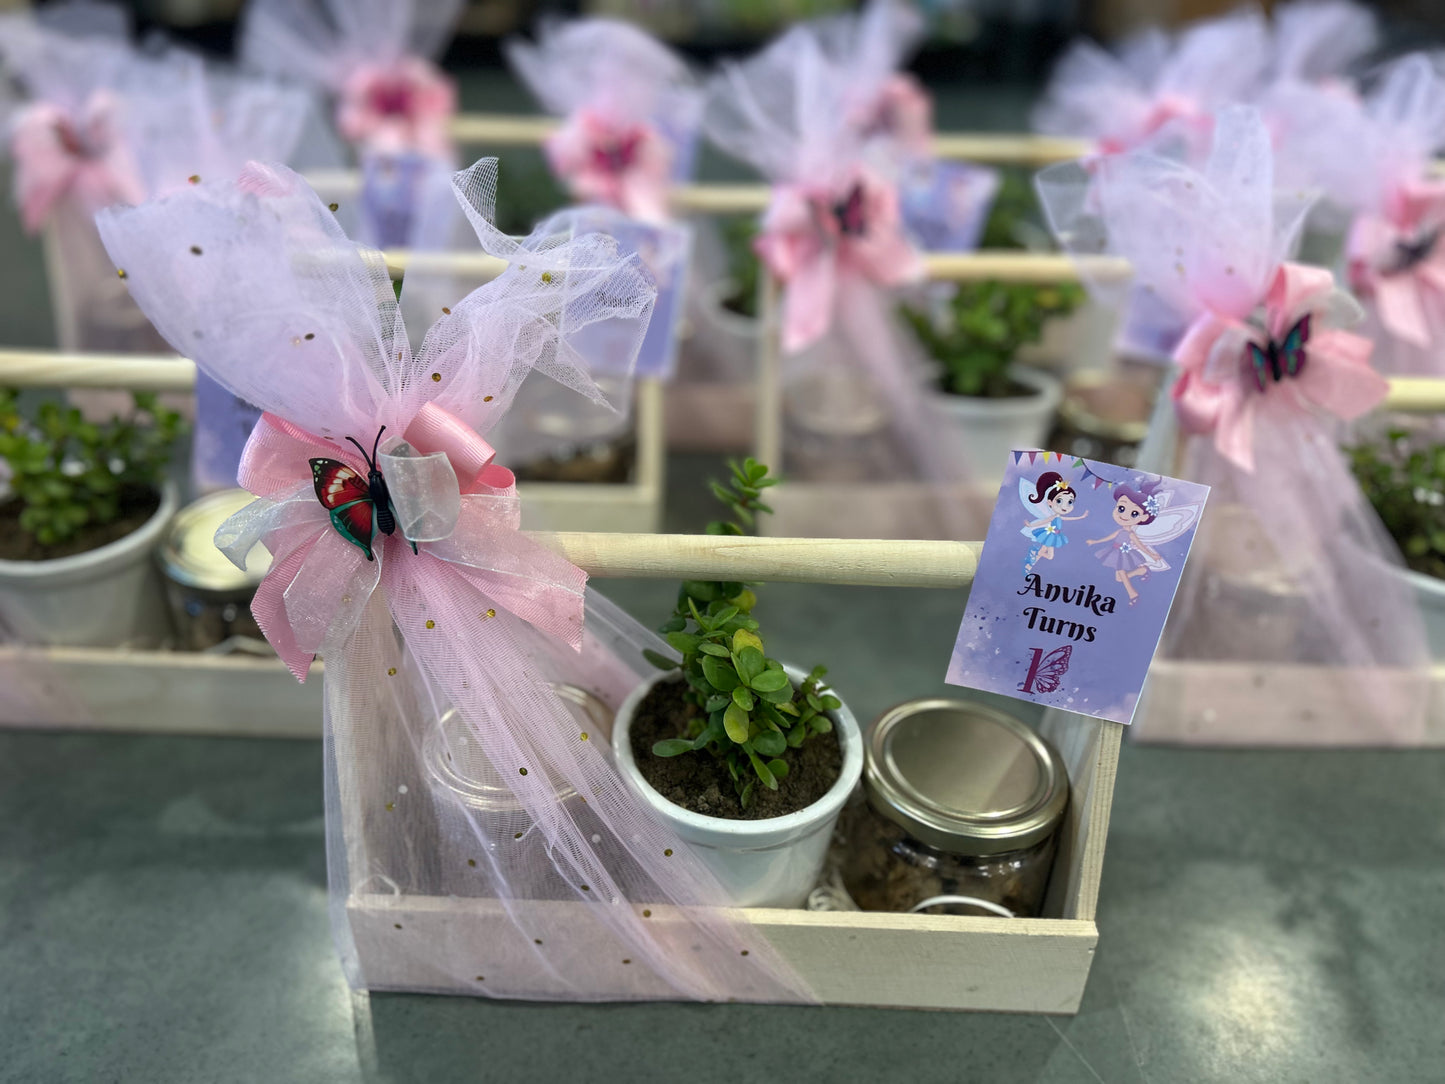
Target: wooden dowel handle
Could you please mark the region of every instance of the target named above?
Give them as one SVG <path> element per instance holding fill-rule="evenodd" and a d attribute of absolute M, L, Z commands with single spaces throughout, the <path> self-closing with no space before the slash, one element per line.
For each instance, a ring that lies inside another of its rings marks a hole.
<path fill-rule="evenodd" d="M 151 391 L 187 391 L 194 387 L 196 370 L 193 362 L 185 358 L 155 355 L 84 353 L 13 349 L 0 351 L 0 387 L 94 388 Z M 1390 377 L 1390 391 L 1380 409 L 1404 413 L 1445 413 L 1445 378 L 1421 377 Z"/>
<path fill-rule="evenodd" d="M 982 542 L 869 540 L 567 532 L 529 532 L 532 538 L 595 577 L 689 579 L 761 582 L 790 582 L 933 588 L 964 587 L 973 581 Z"/>

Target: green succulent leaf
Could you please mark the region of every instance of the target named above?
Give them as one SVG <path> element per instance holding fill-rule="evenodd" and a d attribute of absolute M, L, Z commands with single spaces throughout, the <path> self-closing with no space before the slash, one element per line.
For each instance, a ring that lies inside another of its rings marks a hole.
<path fill-rule="evenodd" d="M 741 745 L 749 740 L 750 720 L 749 713 L 735 703 L 731 703 L 724 712 L 724 725 L 727 735 L 733 742 Z"/>
<path fill-rule="evenodd" d="M 701 658 L 701 666 L 703 674 L 710 685 L 721 692 L 729 693 L 741 683 L 731 664 L 714 656 L 708 655 Z"/>
<path fill-rule="evenodd" d="M 669 670 L 678 668 L 681 663 L 652 649 L 643 649 L 643 657 L 653 666 L 662 670 Z"/>
<path fill-rule="evenodd" d="M 752 676 L 748 683 L 753 690 L 760 693 L 770 693 L 787 689 L 791 692 L 789 680 L 785 672 L 780 669 L 765 669 Z"/>
<path fill-rule="evenodd" d="M 685 739 L 665 739 L 655 743 L 652 749 L 653 755 L 664 758 L 676 756 L 693 751 L 695 742 Z"/>

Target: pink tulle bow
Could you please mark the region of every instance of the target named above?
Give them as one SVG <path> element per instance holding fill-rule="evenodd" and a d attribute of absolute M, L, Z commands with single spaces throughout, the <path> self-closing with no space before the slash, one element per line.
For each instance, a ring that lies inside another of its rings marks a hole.
<path fill-rule="evenodd" d="M 273 565 L 257 591 L 251 609 L 261 630 L 298 680 L 304 681 L 314 656 L 325 647 L 342 644 L 359 621 L 373 591 L 388 580 L 388 567 L 396 561 L 415 561 L 409 579 L 420 585 L 423 597 L 455 596 L 459 585 L 468 583 L 514 615 L 575 648 L 581 648 L 586 573 L 532 541 L 520 531 L 520 504 L 511 472 L 492 463 L 493 450 L 473 429 L 433 402 L 421 408 L 405 430 L 406 444 L 421 455 L 444 453 L 448 465 L 454 517 L 442 531 L 429 534 L 414 553 L 400 529 L 392 536 L 376 534 L 374 562 L 333 527 L 328 511 L 315 496 L 310 459 L 337 459 L 365 477 L 368 468 L 357 454 L 269 413 L 263 415 L 247 444 L 239 472 L 240 485 L 262 498 L 223 524 L 216 538 L 217 546 L 241 561 L 258 540 L 273 553 Z M 445 506 L 447 493 L 407 493 L 407 475 L 387 474 L 400 520 L 405 502 Z"/>
<path fill-rule="evenodd" d="M 794 354 L 822 338 L 833 322 L 840 277 L 854 276 L 888 288 L 921 279 L 924 272 L 921 256 L 904 235 L 896 188 L 863 168 L 852 170 L 841 185 L 821 188 L 796 183 L 776 186 L 759 235 L 753 246 L 772 274 L 783 283 L 782 344 L 785 351 Z"/>
<path fill-rule="evenodd" d="M 584 108 L 574 111 L 560 128 L 546 140 L 545 150 L 552 169 L 578 201 L 612 206 L 635 218 L 654 223 L 665 221 L 668 213 L 667 192 L 674 157 L 672 145 L 649 123 L 615 120 L 599 110 Z"/>
<path fill-rule="evenodd" d="M 362 65 L 345 80 L 337 107 L 337 126 L 343 137 L 369 151 L 386 154 L 413 152 L 437 159 L 448 159 L 453 155 L 449 124 L 458 107 L 455 83 L 431 63 L 417 56 L 404 56 L 392 65 Z"/>
<path fill-rule="evenodd" d="M 1445 182 L 1422 180 L 1401 185 L 1393 191 L 1379 214 L 1361 214 L 1353 224 L 1347 245 L 1351 286 L 1363 298 L 1371 300 L 1385 329 L 1396 338 L 1422 348 L 1432 346 L 1432 329 L 1445 327 L 1445 248 L 1438 243 L 1445 224 Z"/>
<path fill-rule="evenodd" d="M 1372 345 L 1368 339 L 1333 325 L 1333 304 L 1338 297 L 1330 271 L 1286 262 L 1277 269 L 1263 303 L 1263 327 L 1208 311 L 1193 322 L 1173 355 L 1180 371 L 1173 393 L 1177 414 L 1187 431 L 1212 434 L 1219 453 L 1245 471 L 1253 471 L 1255 427 L 1276 417 L 1320 410 L 1346 420 L 1362 416 L 1383 401 L 1389 385 L 1369 364 Z M 1252 342 L 1267 352 L 1270 343 L 1281 344 L 1305 315 L 1310 317 L 1304 362 L 1297 375 L 1286 374 L 1276 380 L 1271 372 L 1258 373 L 1248 345 Z"/>
<path fill-rule="evenodd" d="M 102 91 L 94 93 L 77 116 L 52 104 L 39 101 L 24 108 L 14 122 L 10 147 L 16 163 L 16 196 L 25 229 L 32 234 L 43 227 L 57 204 L 72 194 L 90 214 L 113 203 L 140 203 L 146 196 L 117 131 L 118 104 L 112 95 Z"/>

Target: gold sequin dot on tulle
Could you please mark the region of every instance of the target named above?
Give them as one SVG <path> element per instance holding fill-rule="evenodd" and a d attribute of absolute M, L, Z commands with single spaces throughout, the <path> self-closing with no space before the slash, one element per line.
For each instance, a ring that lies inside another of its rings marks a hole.
<path fill-rule="evenodd" d="M 468 866 L 474 868 L 476 867 L 477 863 L 475 859 L 468 859 L 467 862 Z"/>
<path fill-rule="evenodd" d="M 483 397 L 483 402 L 489 402 L 493 401 L 494 397 L 489 395 Z"/>
<path fill-rule="evenodd" d="M 435 372 L 431 374 L 431 378 L 433 382 L 440 382 L 442 378 L 440 372 Z"/>
<path fill-rule="evenodd" d="M 586 884 L 583 884 L 579 886 L 582 892 L 590 891 L 590 887 Z"/>
<path fill-rule="evenodd" d="M 198 174 L 193 174 L 188 177 L 189 184 L 198 184 L 202 178 Z"/>
<path fill-rule="evenodd" d="M 435 623 L 433 619 L 428 619 L 425 623 L 425 627 L 430 630 L 435 628 Z"/>
<path fill-rule="evenodd" d="M 630 958 L 624 958 L 621 963 L 628 966 L 632 962 Z"/>
<path fill-rule="evenodd" d="M 127 272 L 123 269 L 117 269 L 117 274 L 119 278 L 123 280 L 128 277 Z"/>
<path fill-rule="evenodd" d="M 534 943 L 538 945 L 542 945 L 543 941 L 540 939 L 535 939 L 534 937 Z"/>
<path fill-rule="evenodd" d="M 333 213 L 339 210 L 339 204 L 336 202 L 332 202 L 328 204 L 328 209 Z"/>
<path fill-rule="evenodd" d="M 190 248 L 190 252 L 194 255 L 199 256 L 202 254 L 202 249 L 196 245 L 192 245 Z"/>
<path fill-rule="evenodd" d="M 481 982 L 485 980 L 483 975 L 476 975 L 475 981 Z"/>
<path fill-rule="evenodd" d="M 673 850 L 669 848 L 670 849 L 665 849 L 664 854 L 667 857 L 671 857 L 673 854 Z"/>
<path fill-rule="evenodd" d="M 480 615 L 483 620 L 494 618 L 496 615 L 495 609 L 490 608 Z"/>
<path fill-rule="evenodd" d="M 522 776 L 526 776 L 528 774 L 528 770 L 524 767 L 519 768 L 519 772 Z"/>
<path fill-rule="evenodd" d="M 645 918 L 649 918 L 653 915 L 650 909 L 644 909 L 642 912 L 642 916 Z"/>
<path fill-rule="evenodd" d="M 514 834 L 514 839 L 521 839 L 525 833 L 519 831 Z"/>
<path fill-rule="evenodd" d="M 307 341 L 312 341 L 315 337 L 314 333 L 309 332 L 304 335 L 304 339 Z"/>
<path fill-rule="evenodd" d="M 385 805 L 385 810 L 389 812 L 394 811 L 395 806 L 393 802 L 387 802 Z"/>
<path fill-rule="evenodd" d="M 403 929 L 402 925 L 398 923 L 394 923 L 394 928 L 398 930 Z"/>
<path fill-rule="evenodd" d="M 450 315 L 452 311 L 449 307 L 443 306 L 441 311 L 446 315 Z"/>
<path fill-rule="evenodd" d="M 388 676 L 395 676 L 397 672 L 397 668 L 393 667 L 389 667 L 387 671 Z"/>
<path fill-rule="evenodd" d="M 580 732 L 580 740 L 584 741 L 584 742 L 589 740 L 589 732 Z"/>
<path fill-rule="evenodd" d="M 745 957 L 749 955 L 749 950 L 745 949 L 741 951 L 740 955 Z"/>
<path fill-rule="evenodd" d="M 550 272 L 544 271 L 541 276 L 542 282 L 548 284 L 552 283 L 552 276 Z"/>

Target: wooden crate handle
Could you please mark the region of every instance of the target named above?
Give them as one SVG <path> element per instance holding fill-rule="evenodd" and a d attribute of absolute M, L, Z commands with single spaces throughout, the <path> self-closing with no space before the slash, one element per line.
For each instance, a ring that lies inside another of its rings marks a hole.
<path fill-rule="evenodd" d="M 934 588 L 964 587 L 972 583 L 983 542 L 870 540 L 578 532 L 527 532 L 532 538 L 595 577 L 685 579 Z"/>

